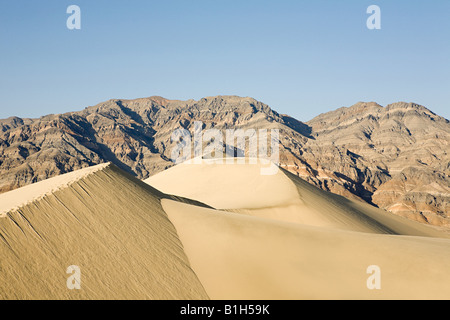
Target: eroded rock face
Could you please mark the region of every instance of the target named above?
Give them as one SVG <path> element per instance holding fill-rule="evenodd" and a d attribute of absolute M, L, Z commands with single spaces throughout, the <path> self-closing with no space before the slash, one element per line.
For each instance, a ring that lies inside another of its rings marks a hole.
<path fill-rule="evenodd" d="M 349 197 L 366 201 L 390 211 L 413 219 L 438 225 L 449 225 L 450 188 L 449 184 L 450 158 L 448 154 L 450 138 L 450 124 L 447 120 L 416 104 L 398 103 L 383 107 L 375 103 L 360 103 L 323 114 L 306 123 L 273 111 L 266 105 L 253 99 L 230 96 L 217 96 L 199 100 L 177 101 L 156 97 L 131 100 L 110 100 L 82 111 L 31 119 L 10 118 L 0 121 L 0 193 L 63 173 L 103 162 L 111 162 L 139 178 L 146 178 L 173 165 L 170 159 L 175 143 L 170 139 L 174 130 L 184 128 L 193 133 L 195 120 L 203 122 L 205 129 L 280 129 L 280 161 L 282 166 L 320 188 Z"/>
<path fill-rule="evenodd" d="M 358 178 L 338 162 L 334 165 L 321 160 L 321 164 L 335 172 L 339 172 L 349 177 L 367 191 L 372 203 L 391 212 L 417 220 L 439 225 L 450 225 L 449 214 L 450 192 L 450 158 L 449 154 L 450 134 L 450 125 L 448 120 L 438 116 L 422 106 L 411 103 L 394 103 L 384 108 L 374 103 L 359 103 L 349 108 L 343 108 L 319 116 L 308 122 L 317 140 L 325 148 L 344 148 L 355 163 L 360 173 Z"/>

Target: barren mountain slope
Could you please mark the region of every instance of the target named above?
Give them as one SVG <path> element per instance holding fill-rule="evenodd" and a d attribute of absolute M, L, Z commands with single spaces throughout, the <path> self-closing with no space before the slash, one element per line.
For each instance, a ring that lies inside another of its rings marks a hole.
<path fill-rule="evenodd" d="M 264 104 L 253 99 L 233 96 L 217 96 L 198 100 L 178 101 L 155 97 L 130 100 L 110 100 L 81 111 L 32 119 L 11 118 L 0 121 L 0 193 L 56 175 L 99 163 L 110 162 L 139 178 L 146 178 L 174 165 L 170 158 L 176 143 L 170 140 L 175 129 L 184 128 L 193 133 L 195 120 L 204 123 L 203 129 L 280 129 L 280 162 L 283 167 L 319 188 L 357 200 L 362 200 L 411 219 L 438 225 L 449 225 L 450 184 L 449 180 L 450 160 L 449 156 L 450 124 L 447 120 L 416 104 L 398 103 L 383 107 L 373 103 L 359 103 L 349 108 L 343 108 L 321 115 L 305 124 L 289 116 L 279 114 Z"/>
<path fill-rule="evenodd" d="M 346 171 L 339 162 L 319 161 L 322 165 L 360 184 L 371 196 L 371 201 L 380 207 L 400 215 L 420 221 L 426 221 L 438 225 L 450 225 L 449 215 L 450 205 L 450 121 L 436 115 L 424 107 L 413 103 L 395 103 L 384 108 L 374 103 L 359 103 L 349 108 L 343 108 L 319 116 L 309 122 L 317 141 L 324 150 L 343 149 L 353 157 L 356 167 L 354 173 Z"/>

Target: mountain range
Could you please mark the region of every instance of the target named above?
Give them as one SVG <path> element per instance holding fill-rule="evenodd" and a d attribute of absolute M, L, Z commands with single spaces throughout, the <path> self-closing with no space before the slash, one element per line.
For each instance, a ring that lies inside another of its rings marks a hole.
<path fill-rule="evenodd" d="M 322 114 L 307 122 L 300 121 L 288 115 L 279 114 L 267 105 L 252 98 L 232 96 L 218 96 L 186 101 L 170 100 L 160 97 L 153 97 L 130 100 L 113 99 L 79 111 L 56 115 L 47 115 L 37 119 L 12 117 L 0 121 L 0 193 L 8 191 L 68 172 L 102 163 L 110 162 L 139 179 L 146 179 L 174 165 L 171 159 L 171 153 L 176 144 L 170 137 L 176 129 L 183 128 L 193 132 L 194 121 L 201 121 L 206 129 L 279 129 L 280 166 L 323 190 L 342 195 L 353 200 L 360 200 L 406 218 L 438 226 L 450 227 L 450 123 L 423 106 L 413 103 L 397 102 L 384 107 L 374 102 L 359 102 L 352 106 Z"/>

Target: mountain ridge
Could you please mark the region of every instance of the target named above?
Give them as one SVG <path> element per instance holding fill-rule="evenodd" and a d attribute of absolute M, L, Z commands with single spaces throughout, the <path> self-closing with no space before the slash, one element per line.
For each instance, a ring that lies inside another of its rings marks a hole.
<path fill-rule="evenodd" d="M 359 102 L 351 106 L 324 113 L 306 122 L 300 121 L 288 115 L 280 114 L 265 104 L 249 97 L 229 96 L 206 97 L 199 100 L 172 100 L 157 96 L 147 98 L 131 99 L 111 99 L 80 111 L 45 116 L 35 119 L 12 117 L 0 121 L 0 193 L 63 173 L 105 162 L 110 162 L 141 179 L 147 178 L 172 166 L 171 151 L 175 145 L 170 138 L 173 131 L 182 128 L 193 131 L 193 122 L 200 121 L 204 124 L 203 129 L 280 129 L 280 165 L 319 188 L 355 199 L 361 200 L 414 220 L 439 225 L 449 225 L 450 189 L 449 183 L 450 157 L 447 151 L 450 139 L 450 126 L 448 120 L 415 103 L 397 102 L 384 107 L 374 102 Z"/>

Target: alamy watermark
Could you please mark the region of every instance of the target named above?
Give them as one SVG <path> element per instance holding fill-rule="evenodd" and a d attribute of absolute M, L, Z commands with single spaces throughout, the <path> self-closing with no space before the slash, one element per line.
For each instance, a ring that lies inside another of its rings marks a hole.
<path fill-rule="evenodd" d="M 79 6 L 75 5 L 70 5 L 69 7 L 68 5 L 66 12 L 68 14 L 72 14 L 67 18 L 66 22 L 66 25 L 69 30 L 80 30 L 81 28 L 81 10 Z"/>
<path fill-rule="evenodd" d="M 367 280 L 366 284 L 368 289 L 371 290 L 380 290 L 381 288 L 381 269 L 379 266 L 375 265 L 370 265 L 369 267 L 368 265 L 366 272 L 370 275 Z"/>
<path fill-rule="evenodd" d="M 69 30 L 81 30 L 81 8 L 77 5 L 71 5 L 66 8 L 66 13 L 71 15 L 66 19 L 66 25 Z M 370 15 L 366 21 L 366 25 L 369 30 L 381 30 L 381 8 L 377 5 L 370 5 L 365 12 Z"/>
<path fill-rule="evenodd" d="M 175 164 L 184 163 L 198 164 L 203 162 L 203 159 L 214 159 L 214 163 L 225 164 L 243 164 L 247 163 L 251 164 L 262 163 L 268 166 L 261 166 L 261 175 L 273 175 L 278 171 L 279 159 L 279 129 L 271 129 L 269 134 L 269 130 L 265 129 L 226 129 L 222 131 L 218 129 L 212 129 L 203 130 L 204 124 L 196 120 L 193 127 L 194 131 L 192 136 L 188 129 L 180 128 L 174 131 L 171 136 L 171 141 L 177 143 L 171 154 L 171 159 Z"/>
<path fill-rule="evenodd" d="M 66 284 L 68 289 L 71 290 L 75 290 L 73 289 L 80 290 L 81 288 L 81 268 L 75 265 L 72 265 L 67 268 L 66 273 L 71 275 L 67 278 Z"/>
<path fill-rule="evenodd" d="M 369 30 L 377 30 L 381 29 L 381 10 L 379 6 L 375 5 L 372 5 L 367 8 L 366 12 L 367 14 L 371 14 L 368 18 L 366 22 L 366 25 Z"/>

